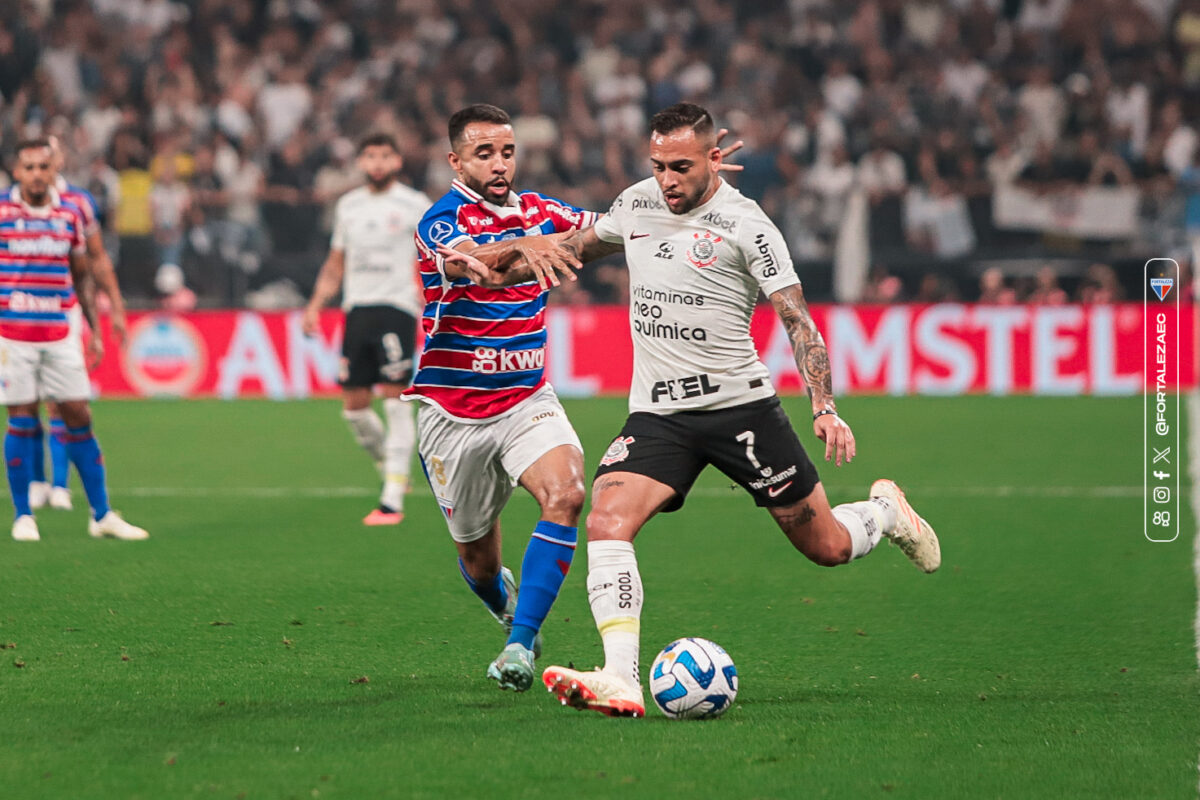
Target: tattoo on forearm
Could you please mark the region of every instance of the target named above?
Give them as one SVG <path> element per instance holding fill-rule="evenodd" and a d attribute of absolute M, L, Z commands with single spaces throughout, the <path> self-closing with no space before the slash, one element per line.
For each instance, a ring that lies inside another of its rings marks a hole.
<path fill-rule="evenodd" d="M 772 299 L 789 335 L 797 366 L 804 380 L 814 407 L 823 406 L 834 407 L 830 361 L 827 348 L 813 320 L 800 291 L 797 287 L 794 291 L 784 290 L 774 294 Z"/>

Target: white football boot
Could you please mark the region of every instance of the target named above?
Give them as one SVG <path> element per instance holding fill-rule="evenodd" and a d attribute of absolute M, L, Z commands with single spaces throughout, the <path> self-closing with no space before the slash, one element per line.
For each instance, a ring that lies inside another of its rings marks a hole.
<path fill-rule="evenodd" d="M 564 667 L 552 666 L 543 671 L 543 681 L 548 691 L 556 695 L 562 704 L 581 710 L 593 710 L 608 716 L 641 718 L 645 716 L 645 705 L 641 688 L 619 676 L 602 670 L 583 672 Z"/>
<path fill-rule="evenodd" d="M 99 520 L 89 519 L 88 526 L 88 534 L 94 538 L 101 538 L 105 537 L 123 540 L 146 540 L 149 536 L 147 531 L 131 524 L 122 519 L 115 511 L 110 510 Z"/>
<path fill-rule="evenodd" d="M 44 481 L 34 481 L 30 483 L 28 496 L 31 509 L 38 510 L 45 507 L 50 498 L 51 492 L 51 488 L 50 484 Z"/>
<path fill-rule="evenodd" d="M 73 505 L 69 488 L 55 486 L 50 489 L 49 496 L 49 507 L 52 509 L 69 511 L 73 509 Z"/>
<path fill-rule="evenodd" d="M 941 563 L 940 543 L 931 525 L 917 514 L 908 502 L 903 491 L 892 481 L 887 479 L 880 479 L 873 482 L 869 495 L 872 499 L 880 497 L 890 500 L 896 508 L 896 523 L 891 531 L 884 531 L 884 535 L 894 542 L 917 567 L 928 573 L 936 571 Z"/>
<path fill-rule="evenodd" d="M 14 521 L 11 532 L 13 539 L 17 541 L 40 541 L 40 535 L 35 518 L 31 515 L 23 515 L 17 517 Z"/>

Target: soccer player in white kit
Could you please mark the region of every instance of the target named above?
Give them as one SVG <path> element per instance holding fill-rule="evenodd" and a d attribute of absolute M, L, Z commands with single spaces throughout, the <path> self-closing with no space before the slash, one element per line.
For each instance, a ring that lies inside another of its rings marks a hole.
<path fill-rule="evenodd" d="M 336 205 L 330 254 L 320 270 L 312 296 L 304 311 L 303 331 L 310 336 L 318 330 L 320 309 L 341 290 L 346 319 L 339 379 L 343 392 L 343 415 L 355 438 L 383 473 L 384 481 L 379 503 L 362 521 L 367 525 L 393 525 L 402 522 L 404 496 L 408 488 L 411 457 L 415 441 L 415 426 L 410 408 L 399 397 L 412 378 L 417 319 L 423 306 L 415 268 L 417 257 L 414 235 L 419 220 L 431 203 L 425 195 L 400 183 L 396 176 L 403 163 L 396 143 L 390 135 L 379 133 L 367 137 L 359 145 L 358 164 L 366 176 L 367 184 L 342 196 Z M 380 386 L 387 428 L 372 407 L 372 388 Z"/>
<path fill-rule="evenodd" d="M 605 668 L 587 673 L 553 665 L 543 672 L 543 681 L 565 704 L 614 716 L 643 717 L 644 705 L 638 661 L 643 590 L 632 540 L 654 514 L 678 510 L 701 469 L 711 463 L 746 489 L 769 512 L 794 546 L 812 561 L 823 566 L 841 565 L 870 552 L 884 535 L 892 539 L 926 573 L 940 565 L 940 546 L 932 528 L 912 510 L 898 486 L 888 479 L 874 482 L 867 500 L 831 508 L 817 474 L 787 418 L 748 332 L 759 290 L 770 299 L 786 327 L 811 398 L 814 432 L 839 466 L 856 454 L 853 433 L 836 412 L 827 349 L 810 315 L 781 234 L 759 207 L 719 177 L 721 158 L 710 114 L 699 106 L 681 102 L 653 118 L 650 154 L 654 177 L 627 188 L 597 225 L 564 237 L 561 245 L 581 262 L 625 250 L 630 272 L 630 317 L 635 356 L 629 418 L 602 458 L 593 485 L 591 511 L 587 519 L 589 600 L 605 651 Z"/>

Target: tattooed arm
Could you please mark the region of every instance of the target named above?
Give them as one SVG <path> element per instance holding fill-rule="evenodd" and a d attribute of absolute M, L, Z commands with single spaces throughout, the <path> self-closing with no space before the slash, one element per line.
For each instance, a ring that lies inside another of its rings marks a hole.
<path fill-rule="evenodd" d="M 836 454 L 836 462 L 839 467 L 844 457 L 848 463 L 855 454 L 855 440 L 849 427 L 837 414 L 833 393 L 829 354 L 823 339 L 810 314 L 800 284 L 794 284 L 771 294 L 770 299 L 785 327 L 791 342 L 797 367 L 805 382 L 812 405 L 814 432 L 826 445 L 826 461 Z"/>

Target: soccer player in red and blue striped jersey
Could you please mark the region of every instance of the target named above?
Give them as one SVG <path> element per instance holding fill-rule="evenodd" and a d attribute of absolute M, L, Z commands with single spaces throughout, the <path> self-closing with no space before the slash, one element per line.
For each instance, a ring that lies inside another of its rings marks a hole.
<path fill-rule="evenodd" d="M 87 263 L 85 221 L 78 207 L 64 202 L 52 185 L 55 172 L 51 147 L 46 140 L 25 140 L 16 147 L 15 190 L 0 200 L 0 394 L 8 409 L 9 425 L 5 441 L 6 469 L 16 513 L 12 534 L 19 541 L 37 541 L 40 537 L 29 502 L 38 400 L 43 397 L 57 401 L 66 427 L 65 438 L 68 455 L 81 476 L 92 512 L 88 527 L 89 535 L 142 540 L 149 534 L 121 519 L 108 505 L 105 469 L 99 445 L 92 433 L 89 403 L 90 387 L 82 350 L 70 337 L 70 313 L 78 304 L 94 330 L 96 325 L 92 280 Z M 94 358 L 103 353 L 96 337 L 89 348 Z"/>
<path fill-rule="evenodd" d="M 582 447 L 544 373 L 547 284 L 532 268 L 544 235 L 581 229 L 593 223 L 599 215 L 534 192 L 515 192 L 516 143 L 507 113 L 494 106 L 479 104 L 459 111 L 449 119 L 450 163 L 457 176 L 449 192 L 428 209 L 418 226 L 419 269 L 425 301 L 422 323 L 427 340 L 408 396 L 421 400 L 417 426 L 421 460 L 458 549 L 460 568 L 466 582 L 510 633 L 505 649 L 487 670 L 502 688 L 524 691 L 533 683 L 535 652 L 541 649 L 539 632 L 572 561 L 584 494 Z M 524 554 L 519 593 L 510 570 L 502 565 L 499 514 L 518 483 L 536 498 L 542 511 Z M 461 265 L 444 261 L 436 252 L 439 245 L 468 251 L 485 246 L 522 262 L 506 274 L 505 285 L 478 285 Z"/>

